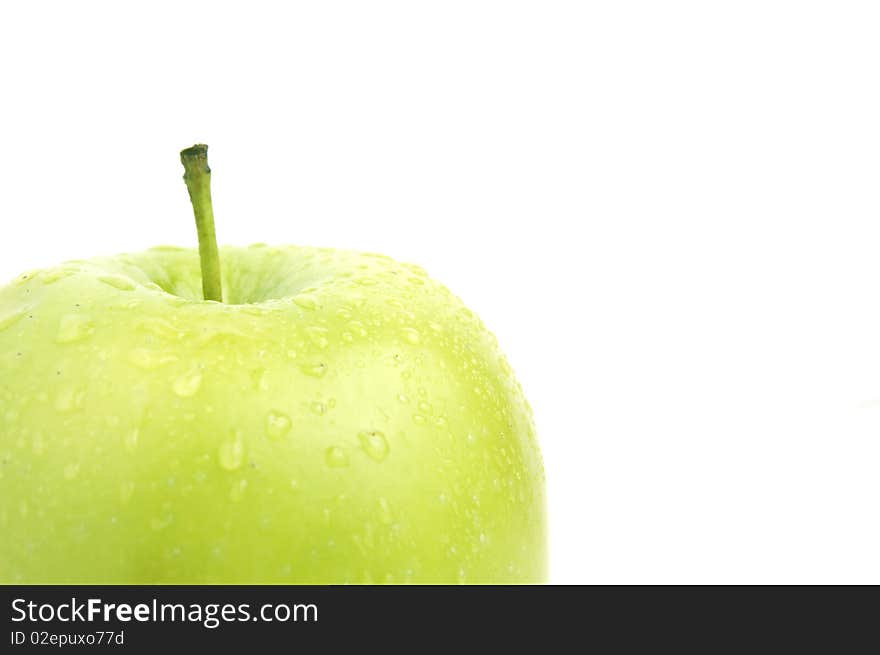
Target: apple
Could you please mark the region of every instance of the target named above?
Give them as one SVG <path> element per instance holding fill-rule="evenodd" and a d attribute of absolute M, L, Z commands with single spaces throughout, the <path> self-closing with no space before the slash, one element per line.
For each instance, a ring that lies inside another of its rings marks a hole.
<path fill-rule="evenodd" d="M 494 337 L 460 301 L 418 267 L 373 254 L 319 248 L 263 245 L 216 248 L 205 145 L 181 152 L 199 234 L 199 251 L 164 246 L 136 254 L 71 262 L 22 275 L 0 291 L 0 583 L 208 584 L 302 583 L 537 583 L 545 580 L 547 557 L 544 475 L 530 408 Z"/>

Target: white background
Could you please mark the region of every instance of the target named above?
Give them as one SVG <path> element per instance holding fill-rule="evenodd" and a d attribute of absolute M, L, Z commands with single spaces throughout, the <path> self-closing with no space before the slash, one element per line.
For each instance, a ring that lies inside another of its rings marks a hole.
<path fill-rule="evenodd" d="M 65 259 L 137 250 L 161 243 L 196 244 L 177 151 L 199 140 L 210 144 L 220 240 L 227 243 L 283 242 L 365 249 L 420 263 L 462 297 L 497 334 L 534 405 L 548 477 L 554 583 L 880 583 L 880 37 L 880 9 L 872 2 L 446 2 L 162 3 L 4 3 L 0 12 L 0 272 L 3 277 Z"/>

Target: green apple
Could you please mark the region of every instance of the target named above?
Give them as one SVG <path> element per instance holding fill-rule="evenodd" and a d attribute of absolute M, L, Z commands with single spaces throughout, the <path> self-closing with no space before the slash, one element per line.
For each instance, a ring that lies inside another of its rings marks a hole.
<path fill-rule="evenodd" d="M 0 290 L 0 583 L 533 583 L 545 580 L 547 555 L 544 475 L 529 406 L 494 338 L 472 312 L 420 268 L 377 255 L 320 248 L 263 246 L 216 248 L 204 146 L 182 152 L 199 231 L 201 251 L 164 247 L 137 254 L 72 262 L 26 274 Z"/>

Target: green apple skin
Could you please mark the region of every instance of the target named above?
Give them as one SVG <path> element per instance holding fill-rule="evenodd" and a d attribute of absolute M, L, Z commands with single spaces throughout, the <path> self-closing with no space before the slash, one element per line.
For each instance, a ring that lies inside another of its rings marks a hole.
<path fill-rule="evenodd" d="M 22 276 L 0 291 L 0 583 L 291 584 L 386 583 L 537 583 L 545 580 L 547 567 L 545 480 L 530 409 L 494 337 L 458 299 L 419 268 L 374 255 L 339 250 L 257 246 L 221 249 L 225 303 L 202 301 L 198 254 L 189 249 L 157 248 L 140 254 L 73 262 Z"/>

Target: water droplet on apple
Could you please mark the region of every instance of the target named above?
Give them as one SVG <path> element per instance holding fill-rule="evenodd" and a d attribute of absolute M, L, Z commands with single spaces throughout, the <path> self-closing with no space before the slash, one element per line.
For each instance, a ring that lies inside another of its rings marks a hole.
<path fill-rule="evenodd" d="M 385 302 L 390 306 L 400 310 L 405 310 L 405 305 L 401 300 L 397 298 L 390 298 Z"/>
<path fill-rule="evenodd" d="M 377 284 L 377 280 L 371 277 L 364 276 L 358 277 L 353 279 L 354 283 L 363 286 L 373 286 Z"/>
<path fill-rule="evenodd" d="M 244 496 L 248 483 L 247 479 L 240 479 L 233 484 L 230 490 L 229 497 L 232 502 L 237 502 L 241 501 Z"/>
<path fill-rule="evenodd" d="M 425 401 L 421 401 L 418 405 L 420 411 L 426 414 L 433 414 L 433 408 L 431 404 Z"/>
<path fill-rule="evenodd" d="M 127 503 L 131 498 L 133 494 L 135 486 L 132 481 L 123 481 L 120 486 L 120 499 L 122 503 Z"/>
<path fill-rule="evenodd" d="M 90 336 L 94 333 L 94 324 L 88 317 L 78 314 L 66 314 L 60 319 L 59 328 L 56 337 L 56 342 L 60 344 L 64 344 L 76 342 L 84 339 Z"/>
<path fill-rule="evenodd" d="M 285 436 L 290 431 L 292 423 L 290 418 L 286 415 L 280 412 L 272 411 L 267 415 L 266 430 L 267 436 L 271 439 L 279 439 Z"/>
<path fill-rule="evenodd" d="M 202 375 L 198 373 L 191 373 L 178 378 L 173 384 L 173 392 L 180 397 L 190 397 L 195 395 L 198 391 L 201 385 L 202 379 Z"/>
<path fill-rule="evenodd" d="M 130 291 L 135 288 L 134 284 L 128 279 L 121 276 L 111 275 L 106 275 L 97 277 L 100 282 L 122 291 Z"/>
<path fill-rule="evenodd" d="M 220 465 L 223 469 L 232 471 L 240 468 L 244 460 L 245 451 L 241 431 L 235 431 L 231 439 L 225 441 L 220 445 L 218 453 L 218 460 Z"/>
<path fill-rule="evenodd" d="M 312 326 L 305 329 L 306 333 L 312 343 L 321 349 L 327 348 L 328 343 L 327 335 L 328 331 L 326 328 L 319 326 Z"/>
<path fill-rule="evenodd" d="M 301 293 L 295 296 L 293 300 L 295 304 L 305 309 L 314 310 L 317 306 L 317 299 L 313 295 L 306 293 Z"/>
<path fill-rule="evenodd" d="M 403 394 L 399 394 L 398 397 L 399 402 L 404 403 L 402 404 L 407 404 L 409 401 L 407 396 Z"/>
<path fill-rule="evenodd" d="M 27 310 L 23 309 L 15 310 L 0 316 L 0 331 L 6 330 L 24 316 Z"/>
<path fill-rule="evenodd" d="M 420 341 L 420 334 L 417 329 L 412 328 L 408 327 L 402 329 L 405 340 L 412 344 L 418 344 Z"/>
<path fill-rule="evenodd" d="M 266 369 L 262 369 L 262 372 L 257 380 L 256 384 L 254 388 L 258 391 L 269 391 L 269 373 Z"/>
<path fill-rule="evenodd" d="M 45 285 L 49 285 L 71 275 L 71 271 L 61 268 L 55 268 L 43 272 L 40 277 L 40 281 Z"/>
<path fill-rule="evenodd" d="M 24 273 L 12 280 L 11 285 L 16 286 L 24 284 L 35 278 L 41 271 L 35 269 Z"/>
<path fill-rule="evenodd" d="M 32 452 L 36 455 L 40 455 L 44 454 L 47 450 L 45 440 L 42 433 L 38 432 L 33 436 L 32 447 Z"/>
<path fill-rule="evenodd" d="M 159 352 L 151 349 L 143 348 L 136 348 L 128 353 L 128 360 L 134 365 L 144 369 L 151 370 L 172 362 L 176 361 L 176 356 L 166 353 Z"/>
<path fill-rule="evenodd" d="M 85 390 L 69 387 L 61 390 L 55 401 L 55 409 L 59 412 L 71 412 L 82 408 L 85 395 Z"/>
<path fill-rule="evenodd" d="M 364 431 L 359 434 L 358 437 L 363 450 L 370 458 L 378 462 L 383 461 L 389 453 L 389 445 L 385 436 L 382 432 L 376 431 Z"/>
<path fill-rule="evenodd" d="M 64 469 L 63 475 L 66 480 L 72 480 L 78 476 L 80 469 L 80 463 L 68 463 Z"/>
<path fill-rule="evenodd" d="M 378 502 L 379 509 L 378 514 L 379 521 L 384 525 L 391 525 L 394 521 L 394 517 L 389 503 L 386 498 L 381 497 Z"/>
<path fill-rule="evenodd" d="M 134 451 L 137 447 L 139 439 L 139 431 L 136 427 L 135 429 L 131 430 L 125 435 L 124 440 L 125 448 L 130 451 Z"/>
<path fill-rule="evenodd" d="M 173 521 L 173 516 L 169 513 L 165 513 L 160 516 L 152 519 L 150 522 L 150 526 L 153 531 L 159 531 L 163 530 L 169 526 Z"/>
<path fill-rule="evenodd" d="M 338 468 L 347 467 L 349 464 L 349 460 L 348 456 L 344 450 L 337 446 L 331 446 L 325 452 L 325 461 L 327 466 L 333 468 Z"/>
<path fill-rule="evenodd" d="M 327 371 L 327 366 L 323 363 L 318 363 L 314 364 L 302 364 L 299 369 L 307 376 L 319 378 L 323 377 Z"/>
<path fill-rule="evenodd" d="M 426 419 L 423 415 L 419 414 L 415 414 L 411 417 L 416 424 L 421 425 L 425 424 L 426 420 Z"/>
<path fill-rule="evenodd" d="M 327 407 L 324 402 L 316 401 L 311 404 L 311 408 L 313 412 L 321 416 L 327 413 Z"/>
<path fill-rule="evenodd" d="M 349 332 L 355 336 L 363 338 L 367 336 L 368 333 L 364 325 L 359 321 L 350 321 L 347 325 Z"/>
<path fill-rule="evenodd" d="M 262 391 L 268 391 L 270 387 L 269 382 L 269 372 L 264 368 L 258 368 L 250 372 L 253 385 L 255 390 Z"/>

